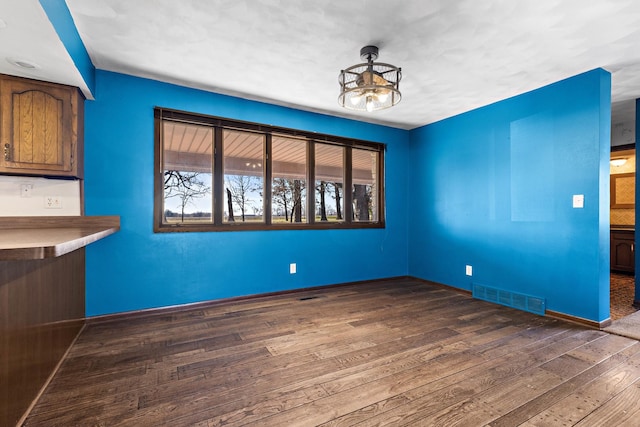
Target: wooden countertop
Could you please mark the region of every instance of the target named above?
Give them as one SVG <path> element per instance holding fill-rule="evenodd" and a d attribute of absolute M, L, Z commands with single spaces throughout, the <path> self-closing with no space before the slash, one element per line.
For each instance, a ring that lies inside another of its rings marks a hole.
<path fill-rule="evenodd" d="M 31 260 L 58 257 L 73 251 L 112 234 L 120 230 L 120 218 L 116 216 L 70 216 L 66 217 L 0 217 L 0 260 Z"/>

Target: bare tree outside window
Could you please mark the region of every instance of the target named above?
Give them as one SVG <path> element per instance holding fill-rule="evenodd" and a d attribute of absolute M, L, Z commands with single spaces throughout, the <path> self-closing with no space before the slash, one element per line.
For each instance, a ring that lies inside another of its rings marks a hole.
<path fill-rule="evenodd" d="M 168 199 L 174 198 L 178 199 L 178 206 L 180 210 L 180 221 L 185 222 L 185 211 L 187 206 L 194 204 L 195 199 L 203 198 L 211 193 L 211 189 L 205 181 L 206 178 L 210 182 L 211 178 L 210 174 L 196 172 L 192 172 L 169 170 L 164 171 L 164 194 L 165 204 Z M 165 217 L 167 212 L 165 208 Z"/>
<path fill-rule="evenodd" d="M 316 190 L 319 196 L 319 211 L 320 221 L 328 221 L 327 214 L 326 203 L 326 199 L 327 183 L 324 181 L 320 181 L 318 186 L 317 186 Z"/>
<path fill-rule="evenodd" d="M 302 222 L 302 209 L 304 200 L 303 196 L 305 188 L 304 183 L 306 181 L 297 180 L 293 180 L 292 186 L 293 200 L 293 205 L 290 217 L 292 222 L 298 223 Z"/>
<path fill-rule="evenodd" d="M 227 201 L 229 205 L 229 222 L 234 221 L 234 210 L 239 210 L 242 222 L 246 222 L 246 213 L 251 209 L 259 209 L 254 211 L 254 216 L 262 210 L 261 201 L 255 199 L 258 192 L 262 191 L 262 186 L 261 179 L 252 176 L 242 175 L 226 175 L 225 183 L 227 195 L 231 198 Z"/>
<path fill-rule="evenodd" d="M 273 203 L 281 208 L 285 218 L 285 222 L 294 222 L 298 223 L 302 222 L 302 216 L 304 185 L 304 181 L 295 179 L 273 178 L 272 195 Z M 277 209 L 276 214 L 278 213 L 279 209 Z"/>
<path fill-rule="evenodd" d="M 334 182 L 330 184 L 333 186 L 334 192 L 333 199 L 334 197 L 336 208 L 336 218 L 337 220 L 341 220 L 343 219 L 342 215 L 341 206 L 341 194 L 342 184 L 340 183 Z"/>
<path fill-rule="evenodd" d="M 358 184 L 354 184 L 354 192 L 353 196 L 354 208 L 354 218 L 360 221 L 370 221 L 370 213 L 372 205 L 371 191 L 371 187 L 367 185 Z"/>
<path fill-rule="evenodd" d="M 273 203 L 278 206 L 281 207 L 285 217 L 285 222 L 289 222 L 289 209 L 293 204 L 293 193 L 290 187 L 290 180 L 282 178 L 274 178 L 272 186 L 272 193 Z"/>

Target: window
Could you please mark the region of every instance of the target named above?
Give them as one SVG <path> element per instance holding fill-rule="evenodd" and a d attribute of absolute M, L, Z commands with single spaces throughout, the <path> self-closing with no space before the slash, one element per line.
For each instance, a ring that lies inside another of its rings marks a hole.
<path fill-rule="evenodd" d="M 162 123 L 165 144 L 163 146 L 163 196 L 164 206 L 162 211 L 163 222 L 167 224 L 212 223 L 212 151 L 213 133 L 210 127 L 166 121 Z"/>
<path fill-rule="evenodd" d="M 344 198 L 341 196 L 344 180 L 344 147 L 317 143 L 315 146 L 315 176 L 316 206 L 316 221 L 324 222 L 329 221 L 344 221 L 343 209 L 343 202 Z"/>
<path fill-rule="evenodd" d="M 272 143 L 272 181 L 271 185 L 272 201 L 271 206 L 272 224 L 305 224 L 307 207 L 306 193 L 307 189 L 307 141 L 280 136 L 273 136 Z"/>
<path fill-rule="evenodd" d="M 378 186 L 377 182 L 378 170 L 378 152 L 359 149 L 352 149 L 352 155 L 353 209 L 354 221 L 365 222 L 373 222 L 377 221 L 377 199 L 376 195 Z"/>
<path fill-rule="evenodd" d="M 160 108 L 155 108 L 155 141 L 156 145 L 154 231 L 208 231 L 384 227 L 383 166 L 384 144 L 376 143 L 238 121 Z"/>
<path fill-rule="evenodd" d="M 239 221 L 243 223 L 264 223 L 263 213 L 264 169 L 264 135 L 260 134 L 230 130 L 223 130 L 224 179 L 224 221 L 228 223 Z"/>

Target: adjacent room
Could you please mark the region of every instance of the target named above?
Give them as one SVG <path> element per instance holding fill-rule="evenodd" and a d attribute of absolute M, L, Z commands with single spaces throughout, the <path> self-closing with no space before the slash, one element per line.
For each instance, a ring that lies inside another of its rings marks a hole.
<path fill-rule="evenodd" d="M 612 320 L 616 321 L 634 313 L 638 309 L 634 306 L 635 296 L 635 180 L 636 162 L 635 139 L 635 102 L 622 102 L 618 109 L 616 116 L 612 117 L 611 185 L 611 210 L 610 214 L 611 232 L 611 261 L 610 265 L 611 273 L 610 288 L 611 292 L 610 313 Z"/>
<path fill-rule="evenodd" d="M 485 1 L 250 1 L 0 0 L 0 347 L 0 426 L 307 426 L 368 425 L 473 426 L 638 425 L 640 388 L 640 288 L 636 281 L 636 143 L 640 79 L 640 6 L 632 0 L 587 4 L 577 1 Z"/>

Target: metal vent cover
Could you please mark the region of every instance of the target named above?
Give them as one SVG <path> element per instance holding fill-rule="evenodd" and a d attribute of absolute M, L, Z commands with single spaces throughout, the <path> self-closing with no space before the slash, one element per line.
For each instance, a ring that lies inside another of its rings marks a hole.
<path fill-rule="evenodd" d="M 544 315 L 546 310 L 546 304 L 544 298 L 524 294 L 474 283 L 472 289 L 472 296 L 477 299 L 495 303 L 517 309 L 540 315 Z"/>

